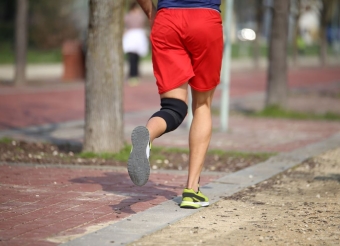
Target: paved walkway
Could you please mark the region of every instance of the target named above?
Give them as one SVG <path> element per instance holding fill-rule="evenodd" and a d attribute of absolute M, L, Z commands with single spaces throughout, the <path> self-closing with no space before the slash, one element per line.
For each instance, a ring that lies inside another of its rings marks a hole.
<path fill-rule="evenodd" d="M 144 187 L 137 187 L 133 185 L 128 176 L 126 170 L 117 170 L 113 169 L 95 170 L 88 168 L 60 168 L 51 166 L 47 167 L 24 165 L 25 166 L 1 165 L 0 170 L 1 187 L 0 192 L 0 240 L 9 245 L 54 245 L 55 243 L 47 242 L 47 238 L 52 237 L 60 242 L 64 241 L 68 237 L 97 230 L 113 222 L 118 221 L 133 214 L 140 212 L 180 195 L 186 176 L 184 172 L 172 172 L 152 173 L 149 182 Z M 217 173 L 202 176 L 202 186 L 222 175 Z"/>
<path fill-rule="evenodd" d="M 0 166 L 0 240 L 6 245 L 54 245 L 105 227 L 109 224 L 123 219 L 157 205 L 179 195 L 186 178 L 186 173 L 180 171 L 152 173 L 149 184 L 141 188 L 135 187 L 129 179 L 125 169 L 108 168 L 96 169 L 81 167 L 62 168 L 57 166 L 11 165 L 2 162 Z M 25 139 L 59 141 L 81 141 L 83 136 L 84 98 L 84 88 L 82 83 L 59 84 L 52 81 L 51 83 L 36 84 L 28 87 L 14 88 L 0 85 L 0 137 L 6 136 Z M 297 121 L 266 119 L 251 119 L 240 116 L 231 116 L 228 133 L 219 133 L 219 117 L 214 115 L 215 128 L 212 139 L 211 147 L 229 150 L 287 152 L 303 148 L 310 144 L 323 141 L 340 131 L 339 122 L 309 121 Z M 124 87 L 125 134 L 127 142 L 132 128 L 145 122 L 153 111 L 158 108 L 158 99 L 153 79 L 147 75 L 138 87 Z M 250 100 L 263 100 L 262 93 L 265 87 L 265 75 L 264 71 L 242 73 L 236 71 L 232 74 L 231 87 L 231 99 L 232 107 L 236 107 L 240 102 Z M 291 71 L 289 78 L 291 88 L 336 88 L 340 81 L 340 69 L 336 67 L 323 69 L 309 68 Z M 184 123 L 179 130 L 156 141 L 156 145 L 187 146 L 187 131 Z M 202 178 L 202 184 L 212 183 L 225 174 L 221 173 L 205 173 Z M 219 92 L 217 92 L 214 105 L 219 105 Z"/>

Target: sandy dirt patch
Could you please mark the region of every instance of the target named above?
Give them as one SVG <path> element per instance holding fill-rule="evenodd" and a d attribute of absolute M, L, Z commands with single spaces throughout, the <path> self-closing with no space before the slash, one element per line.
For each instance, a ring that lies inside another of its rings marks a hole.
<path fill-rule="evenodd" d="M 340 148 L 304 162 L 298 166 L 259 184 L 248 188 L 230 197 L 226 197 L 207 208 L 202 209 L 195 214 L 135 242 L 130 245 L 340 245 Z"/>

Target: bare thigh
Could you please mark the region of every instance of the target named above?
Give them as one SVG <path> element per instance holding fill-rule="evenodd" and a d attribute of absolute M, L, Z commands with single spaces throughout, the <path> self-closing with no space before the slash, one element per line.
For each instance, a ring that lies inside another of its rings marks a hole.
<path fill-rule="evenodd" d="M 187 103 L 187 97 L 188 83 L 186 83 L 176 88 L 166 92 L 160 95 L 160 98 L 175 98 L 183 101 Z"/>

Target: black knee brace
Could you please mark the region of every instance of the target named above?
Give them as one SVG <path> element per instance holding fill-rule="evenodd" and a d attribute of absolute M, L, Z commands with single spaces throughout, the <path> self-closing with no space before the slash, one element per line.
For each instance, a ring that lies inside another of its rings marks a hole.
<path fill-rule="evenodd" d="M 182 123 L 184 119 L 187 114 L 188 107 L 186 103 L 183 101 L 178 99 L 172 98 L 165 98 L 161 99 L 161 110 L 152 115 L 152 117 L 160 117 L 164 119 L 167 125 L 166 131 L 163 133 L 166 133 L 174 130 Z"/>

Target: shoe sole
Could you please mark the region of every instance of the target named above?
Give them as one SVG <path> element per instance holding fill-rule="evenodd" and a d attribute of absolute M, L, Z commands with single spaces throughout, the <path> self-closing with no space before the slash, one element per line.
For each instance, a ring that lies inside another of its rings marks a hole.
<path fill-rule="evenodd" d="M 192 208 L 196 209 L 201 207 L 205 207 L 209 206 L 209 202 L 196 202 L 182 201 L 180 205 L 181 208 Z"/>
<path fill-rule="evenodd" d="M 149 142 L 149 132 L 147 128 L 143 126 L 137 126 L 132 132 L 131 136 L 132 146 L 132 150 L 129 157 L 128 162 L 128 171 L 130 178 L 135 185 L 139 186 L 143 186 L 148 181 L 150 173 L 150 166 L 149 161 L 146 154 L 146 149 Z"/>

